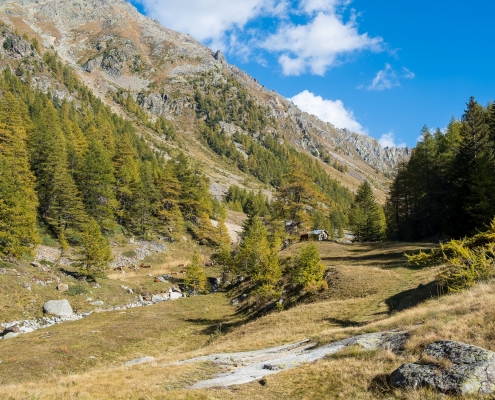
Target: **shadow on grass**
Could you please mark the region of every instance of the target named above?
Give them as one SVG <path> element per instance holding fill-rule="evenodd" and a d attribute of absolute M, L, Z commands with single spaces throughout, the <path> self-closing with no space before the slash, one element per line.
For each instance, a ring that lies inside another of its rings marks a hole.
<path fill-rule="evenodd" d="M 425 285 L 421 284 L 416 288 L 403 291 L 392 296 L 385 300 L 385 302 L 389 308 L 389 312 L 400 311 L 413 307 L 431 298 L 437 298 L 443 294 L 441 288 L 435 280 Z"/>
<path fill-rule="evenodd" d="M 364 266 L 369 266 L 378 267 L 386 269 L 401 268 L 405 268 L 413 270 L 419 270 L 424 268 L 423 266 L 419 266 L 415 264 L 409 264 L 403 250 L 396 252 L 392 252 L 373 255 L 367 254 L 332 257 L 321 257 L 322 261 L 331 264 L 347 263 L 348 264 L 358 264 Z M 420 252 L 415 250 L 414 252 L 410 252 L 410 254 L 415 254 Z"/>
<path fill-rule="evenodd" d="M 389 380 L 389 374 L 379 374 L 374 377 L 368 387 L 368 391 L 379 397 L 390 395 L 395 389 L 390 385 Z"/>
<path fill-rule="evenodd" d="M 426 251 L 434 246 L 428 243 L 413 243 L 391 242 L 382 242 L 378 243 L 357 244 L 353 247 L 349 248 L 347 255 L 329 256 L 323 256 L 321 261 L 337 264 L 341 263 L 352 264 L 358 264 L 364 266 L 370 266 L 379 267 L 387 269 L 398 268 L 402 267 L 415 270 L 423 268 L 413 264 L 408 264 L 404 253 L 413 254 L 419 253 L 420 250 Z"/>
<path fill-rule="evenodd" d="M 360 327 L 365 325 L 369 323 L 370 322 L 358 322 L 346 319 L 328 318 L 326 318 L 322 320 L 325 321 L 343 328 L 352 327 Z"/>
<path fill-rule="evenodd" d="M 59 271 L 64 274 L 73 278 L 79 281 L 85 281 L 89 283 L 95 283 L 96 281 L 96 277 L 89 275 L 83 274 L 76 271 L 73 271 L 62 268 L 59 268 Z"/>

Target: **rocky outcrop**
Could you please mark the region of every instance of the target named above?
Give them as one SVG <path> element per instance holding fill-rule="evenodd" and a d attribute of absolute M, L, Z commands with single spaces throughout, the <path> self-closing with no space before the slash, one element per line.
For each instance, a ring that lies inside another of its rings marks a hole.
<path fill-rule="evenodd" d="M 482 348 L 458 342 L 441 340 L 431 344 L 425 349 L 423 359 L 413 364 L 404 364 L 392 373 L 390 377 L 390 382 L 394 387 L 411 388 L 428 387 L 444 393 L 465 395 L 469 394 L 486 395 L 495 393 L 495 353 Z"/>
<path fill-rule="evenodd" d="M 230 371 L 213 378 L 195 383 L 191 388 L 196 389 L 244 384 L 284 370 L 292 369 L 305 363 L 314 362 L 328 355 L 333 354 L 347 347 L 356 345 L 366 350 L 389 349 L 396 352 L 402 350 L 409 336 L 408 332 L 378 332 L 355 336 L 319 347 L 308 341 L 304 341 L 284 346 L 247 352 L 216 354 L 187 360 L 172 364 L 175 365 L 196 362 L 209 362 L 227 367 Z"/>

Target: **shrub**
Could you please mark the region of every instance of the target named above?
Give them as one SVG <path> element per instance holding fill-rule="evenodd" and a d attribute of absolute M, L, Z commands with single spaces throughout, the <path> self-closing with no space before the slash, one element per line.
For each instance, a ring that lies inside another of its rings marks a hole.
<path fill-rule="evenodd" d="M 123 256 L 131 258 L 136 256 L 136 254 L 134 250 L 131 250 L 123 252 Z"/>
<path fill-rule="evenodd" d="M 15 268 L 16 266 L 15 264 L 5 261 L 0 260 L 0 268 Z"/>
<path fill-rule="evenodd" d="M 73 286 L 70 286 L 67 292 L 68 295 L 73 296 L 86 293 L 86 290 L 84 286 L 80 284 L 77 284 Z"/>
<path fill-rule="evenodd" d="M 428 253 L 421 252 L 415 255 L 406 255 L 409 263 L 414 263 L 418 265 L 434 265 L 445 264 L 446 266 L 438 276 L 437 278 L 440 284 L 450 292 L 457 292 L 473 286 L 477 283 L 491 279 L 495 274 L 495 219 L 493 219 L 488 231 L 479 233 L 472 237 L 459 240 L 452 240 L 445 244 L 441 244 L 439 248 L 434 249 Z"/>

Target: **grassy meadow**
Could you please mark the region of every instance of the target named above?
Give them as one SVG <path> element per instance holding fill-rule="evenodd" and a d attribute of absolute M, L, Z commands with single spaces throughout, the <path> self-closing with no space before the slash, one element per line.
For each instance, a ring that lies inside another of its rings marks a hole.
<path fill-rule="evenodd" d="M 166 302 L 151 306 L 113 312 L 95 313 L 82 320 L 65 323 L 0 342 L 0 394 L 7 399 L 287 399 L 344 398 L 436 399 L 444 396 L 424 390 L 414 391 L 395 390 L 388 387 L 385 376 L 403 363 L 417 360 L 424 345 L 439 339 L 453 339 L 495 350 L 495 295 L 495 284 L 485 284 L 463 293 L 439 297 L 432 284 L 439 268 L 419 268 L 406 264 L 403 254 L 432 247 L 428 244 L 386 243 L 345 245 L 327 242 L 318 244 L 322 260 L 330 273 L 330 289 L 291 308 L 249 320 L 231 304 L 232 295 L 224 292 Z M 322 344 L 358 334 L 390 329 L 407 330 L 412 334 L 406 350 L 400 357 L 384 350 L 370 352 L 351 348 L 317 362 L 269 376 L 263 386 L 257 382 L 220 389 L 189 390 L 190 385 L 220 372 L 220 367 L 206 362 L 181 365 L 169 365 L 175 361 L 214 353 L 253 350 L 310 339 Z M 108 292 L 120 290 L 121 277 L 109 275 L 100 289 Z M 133 276 L 126 274 L 126 285 L 138 288 L 151 279 L 146 274 Z M 124 362 L 143 356 L 154 356 L 154 363 L 125 367 Z M 282 258 L 292 257 L 301 249 L 299 243 L 281 253 Z M 171 266 L 172 260 L 163 260 L 161 266 L 165 270 Z"/>

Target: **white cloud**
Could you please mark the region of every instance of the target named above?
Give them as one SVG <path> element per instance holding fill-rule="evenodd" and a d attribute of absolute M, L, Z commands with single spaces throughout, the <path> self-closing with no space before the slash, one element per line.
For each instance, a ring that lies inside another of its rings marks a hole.
<path fill-rule="evenodd" d="M 408 79 L 410 80 L 415 78 L 415 74 L 404 66 L 402 69 L 403 74 L 399 76 L 390 64 L 386 63 L 384 69 L 379 71 L 369 86 L 367 86 L 367 90 L 375 90 L 382 91 L 380 90 L 390 89 L 394 87 L 401 86 L 400 82 L 400 78 Z M 362 86 L 358 87 L 361 88 Z"/>
<path fill-rule="evenodd" d="M 392 88 L 400 85 L 397 75 L 395 71 L 391 66 L 391 65 L 387 63 L 384 69 L 379 71 L 375 77 L 372 82 L 367 88 L 369 90 L 377 90 L 379 91 Z"/>
<path fill-rule="evenodd" d="M 260 47 L 272 52 L 282 53 L 279 59 L 284 75 L 300 75 L 308 70 L 312 73 L 318 75 L 324 75 L 327 69 L 335 64 L 339 56 L 353 52 L 365 50 L 381 51 L 383 39 L 369 37 L 367 33 L 360 34 L 354 18 L 346 23 L 342 21 L 341 17 L 334 13 L 327 14 L 320 11 L 307 25 L 296 25 L 292 23 L 282 24 L 277 31 L 260 43 Z"/>
<path fill-rule="evenodd" d="M 291 101 L 304 111 L 315 115 L 322 120 L 330 123 L 339 128 L 346 128 L 351 131 L 363 134 L 368 134 L 362 126 L 355 118 L 352 111 L 345 109 L 343 102 L 340 100 L 333 101 L 324 99 L 320 96 L 318 96 L 307 90 L 304 91 L 288 99 Z"/>
<path fill-rule="evenodd" d="M 407 147 L 405 143 L 402 143 L 396 144 L 395 140 L 395 136 L 394 132 L 388 132 L 390 133 L 383 134 L 379 140 L 378 141 L 379 143 L 383 148 L 388 147 L 395 147 L 399 148 L 403 147 Z"/>
<path fill-rule="evenodd" d="M 349 4 L 352 0 L 301 0 L 300 4 L 300 8 L 305 12 L 309 14 L 315 12 L 321 11 L 333 13 L 338 6 L 344 6 Z"/>
<path fill-rule="evenodd" d="M 147 15 L 160 21 L 164 26 L 190 35 L 213 48 L 237 54 L 247 61 L 249 57 L 257 58 L 259 52 L 253 50 L 260 49 L 276 54 L 285 75 L 299 75 L 307 72 L 323 76 L 328 69 L 343 60 L 344 56 L 365 50 L 376 51 L 384 50 L 383 38 L 371 37 L 366 33 L 360 33 L 354 10 L 348 20 L 344 20 L 342 13 L 352 0 L 206 0 L 127 0 L 142 4 Z M 250 28 L 249 23 L 268 17 L 272 19 L 269 25 L 256 24 Z M 297 23 L 293 22 L 295 18 L 301 22 Z"/>
<path fill-rule="evenodd" d="M 403 72 L 403 77 L 407 79 L 413 79 L 415 78 L 415 74 L 407 68 L 405 67 L 402 68 Z"/>
<path fill-rule="evenodd" d="M 143 5 L 147 16 L 157 19 L 166 27 L 184 33 L 188 33 L 199 41 L 212 43 L 216 46 L 222 46 L 226 32 L 235 28 L 241 28 L 251 20 L 261 15 L 274 15 L 284 12 L 286 5 L 284 1 L 270 0 L 244 0 L 240 1 L 224 0 L 135 0 Z"/>

